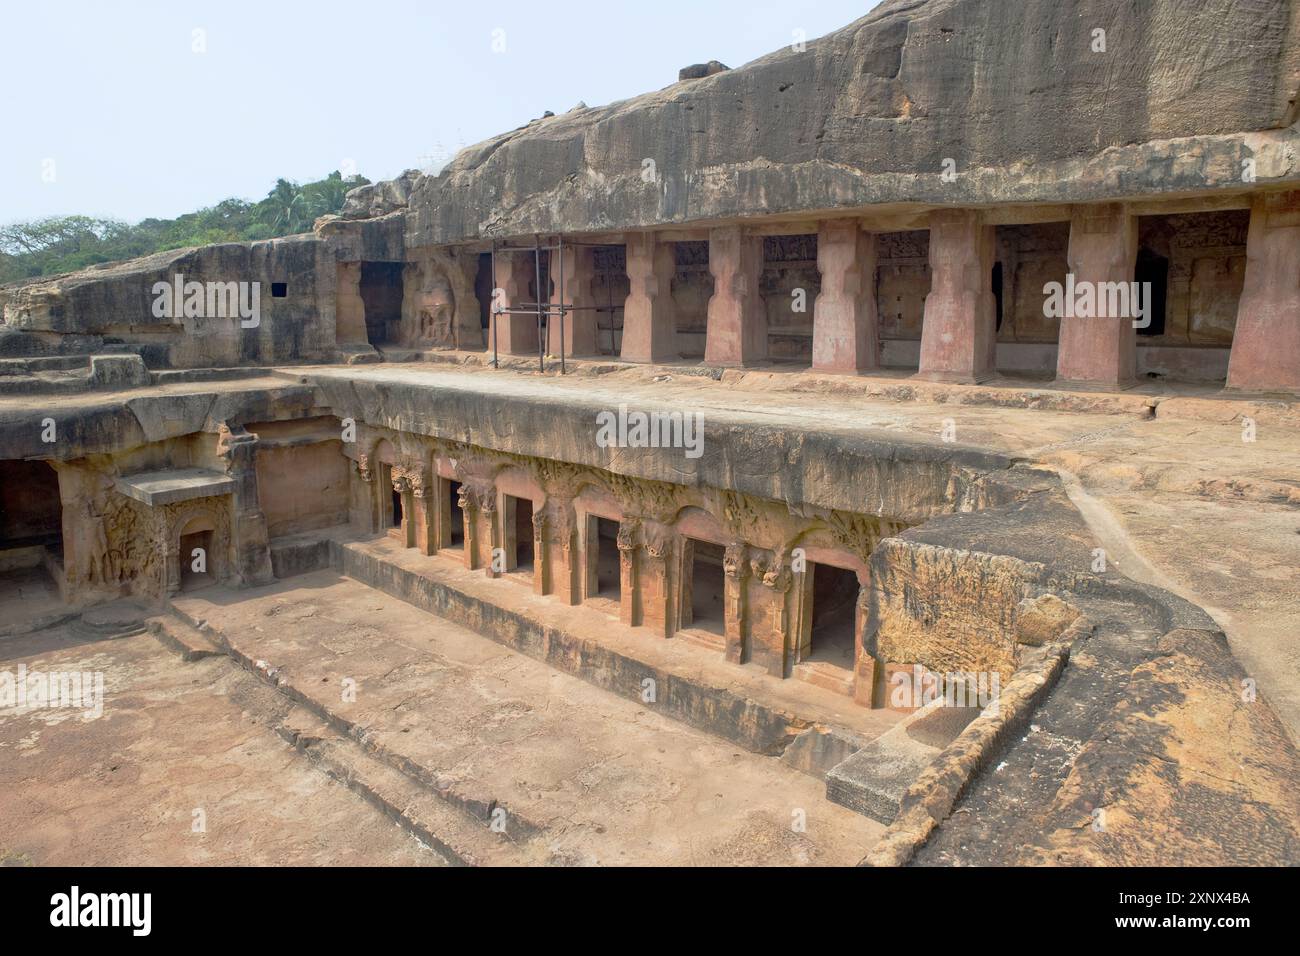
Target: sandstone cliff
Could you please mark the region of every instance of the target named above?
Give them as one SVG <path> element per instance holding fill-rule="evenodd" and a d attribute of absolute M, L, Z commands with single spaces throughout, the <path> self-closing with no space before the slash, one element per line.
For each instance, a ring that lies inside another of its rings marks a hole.
<path fill-rule="evenodd" d="M 1259 181 L 1300 179 L 1294 130 L 1300 73 L 1298 12 L 1290 0 L 888 0 L 868 16 L 799 50 L 784 49 L 742 67 L 607 106 L 550 117 L 469 148 L 436 178 L 420 178 L 410 195 L 409 246 L 538 232 L 615 230 L 656 224 L 900 202 L 970 203 L 1063 202 L 1241 186 L 1241 160 L 1255 158 Z M 955 163 L 956 181 L 940 178 L 947 158 Z"/>

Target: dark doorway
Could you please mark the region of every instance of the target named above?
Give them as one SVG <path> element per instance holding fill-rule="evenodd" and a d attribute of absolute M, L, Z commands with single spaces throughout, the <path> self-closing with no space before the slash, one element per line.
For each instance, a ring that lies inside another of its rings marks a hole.
<path fill-rule="evenodd" d="M 18 547 L 44 546 L 62 557 L 62 506 L 57 472 L 45 461 L 0 461 L 0 550 Z"/>
<path fill-rule="evenodd" d="M 589 535 L 589 547 L 595 547 L 595 574 L 596 594 L 601 597 L 610 598 L 616 602 L 621 601 L 621 583 L 619 554 L 617 544 L 619 522 L 597 517 L 595 521 L 595 535 Z"/>
<path fill-rule="evenodd" d="M 682 625 L 720 635 L 725 635 L 725 579 L 723 567 L 725 550 L 722 546 L 689 538 L 691 561 L 688 570 L 690 595 L 689 610 L 691 621 L 684 621 Z"/>
<path fill-rule="evenodd" d="M 480 307 L 481 327 L 485 330 L 489 329 L 493 293 L 494 289 L 494 279 L 492 273 L 492 254 L 483 252 L 479 257 L 475 285 L 475 294 Z"/>
<path fill-rule="evenodd" d="M 213 572 L 214 557 L 212 550 L 213 533 L 210 530 L 181 535 L 179 553 L 181 591 L 186 592 L 196 590 L 212 583 L 215 579 Z"/>
<path fill-rule="evenodd" d="M 854 666 L 854 650 L 856 607 L 860 587 L 857 575 L 852 571 L 821 564 L 813 564 L 813 575 L 810 648 L 805 660 L 825 663 L 848 669 Z"/>
<path fill-rule="evenodd" d="M 403 295 L 403 264 L 398 262 L 362 262 L 359 289 L 363 303 L 368 342 L 373 346 L 397 343 L 401 318 Z"/>
<path fill-rule="evenodd" d="M 402 526 L 403 514 L 403 505 L 401 493 L 394 488 L 391 493 L 390 527 L 396 528 Z"/>
<path fill-rule="evenodd" d="M 1001 262 L 996 262 L 993 267 L 991 281 L 992 290 L 995 302 L 995 330 L 1000 331 L 1003 321 L 1004 308 L 1003 287 L 1003 266 Z"/>
<path fill-rule="evenodd" d="M 1138 253 L 1134 280 L 1139 284 L 1139 294 L 1146 298 L 1146 283 L 1150 284 L 1150 321 L 1146 328 L 1137 328 L 1137 334 L 1143 336 L 1158 336 L 1164 334 L 1166 318 L 1169 274 L 1170 263 L 1168 259 L 1143 246 Z"/>
<path fill-rule="evenodd" d="M 513 503 L 515 544 L 514 569 L 522 573 L 531 574 L 534 568 L 533 501 L 525 498 L 512 498 Z"/>
<path fill-rule="evenodd" d="M 444 546 L 451 548 L 461 548 L 464 544 L 464 514 L 460 504 L 460 497 L 461 483 L 450 480 L 447 484 L 449 495 L 449 527 Z"/>

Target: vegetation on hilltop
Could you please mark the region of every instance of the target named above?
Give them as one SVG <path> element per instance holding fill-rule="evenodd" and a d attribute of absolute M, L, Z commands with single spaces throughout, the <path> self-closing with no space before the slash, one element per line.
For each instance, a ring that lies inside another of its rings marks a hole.
<path fill-rule="evenodd" d="M 146 219 L 134 225 L 116 220 L 94 218 L 80 215 L 52 217 L 0 226 L 0 283 L 70 272 L 97 264 L 124 260 L 172 249 L 226 242 L 261 240 L 309 231 L 316 217 L 340 212 L 347 191 L 371 181 L 358 175 L 345 180 L 337 170 L 321 180 L 302 185 L 280 178 L 265 199 L 254 203 L 232 198 L 174 219 Z"/>

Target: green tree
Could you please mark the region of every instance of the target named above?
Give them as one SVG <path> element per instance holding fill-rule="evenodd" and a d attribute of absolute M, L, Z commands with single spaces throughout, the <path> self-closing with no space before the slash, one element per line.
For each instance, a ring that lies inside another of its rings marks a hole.
<path fill-rule="evenodd" d="M 172 219 L 148 218 L 134 225 L 115 220 L 78 216 L 50 217 L 0 226 L 0 283 L 64 273 L 96 264 L 133 258 L 165 250 L 225 242 L 256 241 L 309 231 L 317 217 L 340 212 L 348 190 L 371 182 L 360 175 L 344 179 L 337 169 L 321 180 L 302 185 L 280 178 L 265 198 L 255 204 L 235 197 Z"/>

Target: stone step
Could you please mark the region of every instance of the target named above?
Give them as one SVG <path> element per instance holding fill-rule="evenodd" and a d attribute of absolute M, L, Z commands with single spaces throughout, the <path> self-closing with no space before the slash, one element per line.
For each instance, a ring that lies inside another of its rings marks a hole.
<path fill-rule="evenodd" d="M 322 772 L 347 787 L 452 865 L 519 865 L 546 861 L 530 859 L 530 846 L 515 843 L 508 834 L 493 832 L 490 813 L 486 820 L 467 813 L 436 790 L 376 756 L 368 754 L 359 742 L 340 732 L 312 708 L 297 702 L 261 672 L 244 667 L 221 644 L 226 643 L 201 624 L 171 613 L 149 619 L 148 630 L 163 644 L 189 662 L 220 656 L 238 677 L 226 689 L 254 719 L 267 725 Z"/>
<path fill-rule="evenodd" d="M 202 622 L 190 618 L 179 608 L 170 606 L 171 614 L 190 626 L 197 629 L 236 663 L 271 686 L 287 701 L 312 713 L 321 724 L 330 728 L 334 735 L 351 741 L 368 757 L 401 774 L 414 784 L 460 813 L 487 825 L 495 819 L 504 827 L 504 836 L 519 845 L 544 832 L 546 828 L 487 794 L 478 791 L 473 781 L 460 781 L 436 768 L 421 765 L 375 741 L 366 728 L 332 708 L 330 700 L 321 699 L 318 686 L 298 682 L 294 676 L 272 662 L 248 654 L 241 650 L 238 641 Z"/>
<path fill-rule="evenodd" d="M 945 699 L 941 698 L 915 712 L 833 768 L 826 775 L 826 795 L 829 800 L 887 825 L 894 821 L 904 795 L 921 773 L 979 713 L 978 707 L 947 707 Z"/>
<path fill-rule="evenodd" d="M 725 653 L 726 646 L 725 637 L 711 632 L 696 628 L 684 628 L 674 633 L 674 639 L 680 640 L 693 645 Z"/>
<path fill-rule="evenodd" d="M 536 859 L 538 847 L 525 841 L 522 846 L 492 829 L 489 821 L 475 819 L 392 766 L 368 754 L 354 741 L 339 734 L 307 708 L 298 706 L 276 729 L 279 734 L 324 773 L 343 784 L 452 864 L 463 866 L 516 866 L 545 863 L 545 859 Z"/>
<path fill-rule="evenodd" d="M 852 698 L 854 691 L 854 678 L 852 672 L 844 668 L 821 662 L 805 662 L 794 666 L 792 676 L 796 679 Z"/>
<path fill-rule="evenodd" d="M 179 654 L 184 661 L 191 662 L 223 654 L 223 650 L 197 629 L 175 616 L 168 615 L 150 618 L 146 623 L 149 632 L 163 645 Z"/>

